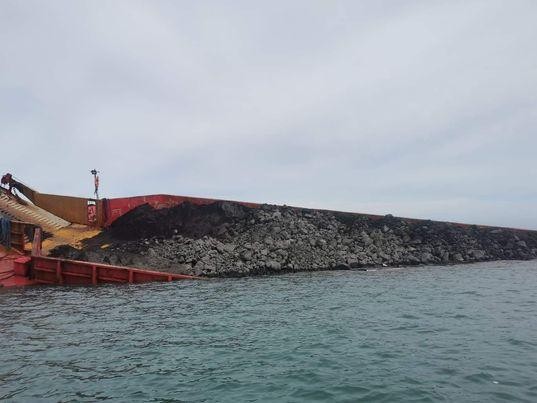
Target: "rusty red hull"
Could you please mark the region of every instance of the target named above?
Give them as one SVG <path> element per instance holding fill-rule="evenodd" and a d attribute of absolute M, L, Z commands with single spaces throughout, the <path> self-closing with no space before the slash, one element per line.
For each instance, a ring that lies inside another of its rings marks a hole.
<path fill-rule="evenodd" d="M 94 285 L 108 283 L 139 283 L 154 282 L 158 281 L 163 282 L 167 282 L 188 279 L 196 279 L 197 277 L 185 275 L 167 273 L 134 268 L 101 264 L 89 262 L 77 261 L 45 257 L 32 256 L 32 274 L 35 281 L 40 284 L 73 285 Z"/>
<path fill-rule="evenodd" d="M 224 200 L 204 198 L 184 196 L 166 195 L 150 195 L 130 197 L 109 199 L 103 199 L 104 206 L 103 208 L 105 216 L 104 222 L 106 227 L 118 218 L 135 208 L 144 204 L 148 204 L 157 209 L 174 207 L 182 203 L 187 202 L 197 205 L 207 205 L 219 201 L 224 201 Z M 235 202 L 245 206 L 255 208 L 261 205 L 257 203 L 243 202 Z"/>
<path fill-rule="evenodd" d="M 0 258 L 0 288 L 5 287 L 15 287 L 28 286 L 37 284 L 35 281 L 17 271 L 15 260 L 20 259 L 20 254 L 2 254 Z"/>
<path fill-rule="evenodd" d="M 9 259 L 5 258 L 0 261 L 0 286 L 6 287 L 25 286 L 42 284 L 57 285 L 68 285 L 77 286 L 105 284 L 109 283 L 118 284 L 122 283 L 131 284 L 153 282 L 166 282 L 190 279 L 199 279 L 199 277 L 146 270 L 142 269 L 109 265 L 37 256 L 33 256 L 28 262 L 29 269 L 28 276 L 23 276 L 24 272 L 16 267 L 15 259 Z"/>

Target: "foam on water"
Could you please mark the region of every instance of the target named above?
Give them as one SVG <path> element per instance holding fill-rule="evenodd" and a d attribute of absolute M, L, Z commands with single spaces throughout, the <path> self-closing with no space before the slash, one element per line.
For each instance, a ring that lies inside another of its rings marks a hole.
<path fill-rule="evenodd" d="M 399 270 L 317 272 L 266 277 L 126 286 L 108 286 L 81 288 L 31 288 L 0 291 L 0 345 L 3 356 L 0 367 L 0 400 L 23 401 L 93 401 L 103 399 L 123 401 L 374 401 L 537 401 L 537 261 L 527 262 L 500 262 L 463 266 L 410 268 Z"/>

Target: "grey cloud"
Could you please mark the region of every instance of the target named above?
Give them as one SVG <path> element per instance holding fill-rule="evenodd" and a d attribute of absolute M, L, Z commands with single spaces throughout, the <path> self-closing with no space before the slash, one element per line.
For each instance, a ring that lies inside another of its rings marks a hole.
<path fill-rule="evenodd" d="M 378 1 L 274 1 L 260 2 L 238 1 L 191 2 L 159 1 L 71 2 L 4 1 L 0 7 L 0 135 L 7 152 L 0 166 L 44 191 L 83 195 L 91 194 L 90 168 L 102 169 L 103 195 L 110 197 L 160 192 L 257 201 L 537 228 L 534 150 L 537 145 L 537 54 L 534 49 L 536 2 L 512 1 L 404 2 Z"/>

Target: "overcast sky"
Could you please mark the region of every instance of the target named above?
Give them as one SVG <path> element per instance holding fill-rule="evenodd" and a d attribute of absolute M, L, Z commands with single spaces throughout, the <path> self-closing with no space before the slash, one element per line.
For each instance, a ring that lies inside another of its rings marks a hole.
<path fill-rule="evenodd" d="M 161 193 L 221 198 L 509 226 L 537 228 L 537 0 L 474 1 L 311 1 L 54 1 L 0 0 L 0 167 L 42 192 L 87 196 L 92 194 L 91 168 L 101 170 L 101 196 L 108 197 Z"/>

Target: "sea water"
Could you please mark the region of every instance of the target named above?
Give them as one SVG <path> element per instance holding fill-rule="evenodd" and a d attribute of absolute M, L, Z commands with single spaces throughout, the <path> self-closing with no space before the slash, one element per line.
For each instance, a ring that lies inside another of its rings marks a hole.
<path fill-rule="evenodd" d="M 0 290 L 0 401 L 126 401 L 268 402 L 335 401 L 348 402 L 435 401 L 537 401 L 537 261 L 531 261 L 359 271 L 341 271 L 287 274 L 276 276 L 136 285 L 84 287 L 39 287 Z"/>

